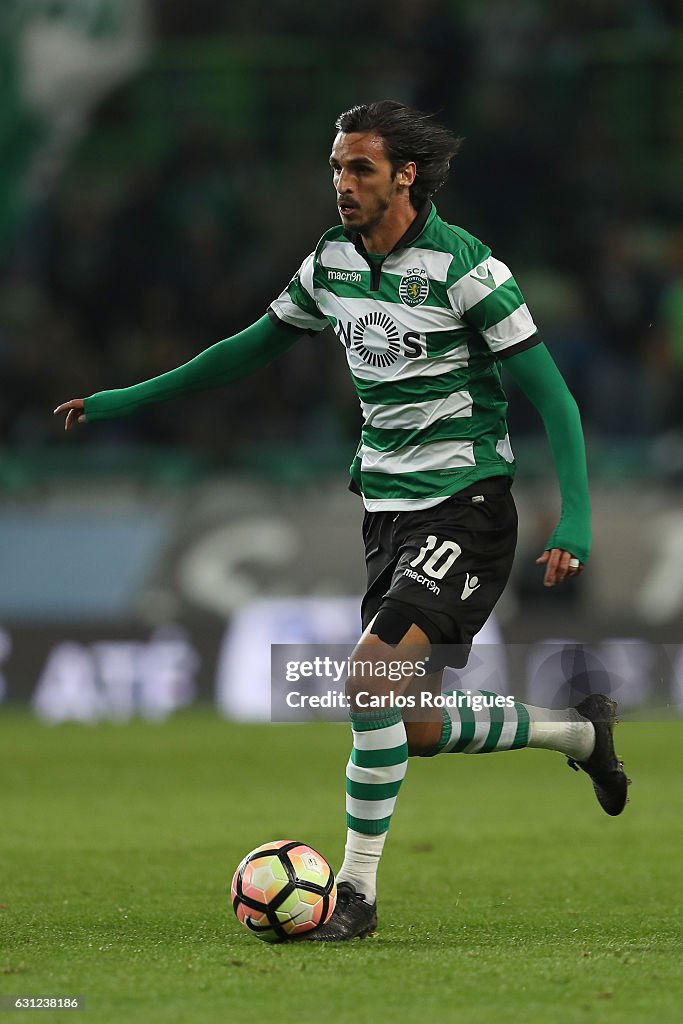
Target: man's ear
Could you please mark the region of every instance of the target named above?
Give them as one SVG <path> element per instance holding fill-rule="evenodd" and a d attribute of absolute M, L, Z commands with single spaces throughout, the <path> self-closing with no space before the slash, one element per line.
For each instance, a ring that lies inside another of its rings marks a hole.
<path fill-rule="evenodd" d="M 414 183 L 416 175 L 416 166 L 414 162 L 411 162 L 407 164 L 397 172 L 397 178 L 400 185 L 406 186 L 410 186 Z"/>

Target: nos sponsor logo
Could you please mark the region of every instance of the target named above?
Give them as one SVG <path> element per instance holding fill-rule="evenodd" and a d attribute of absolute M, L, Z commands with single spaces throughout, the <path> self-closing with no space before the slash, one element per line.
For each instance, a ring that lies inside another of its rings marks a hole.
<path fill-rule="evenodd" d="M 416 331 L 408 331 L 401 336 L 395 322 L 384 312 L 376 311 L 359 318 L 355 323 L 338 321 L 334 328 L 338 338 L 346 348 L 355 352 L 369 365 L 386 367 L 395 362 L 401 355 L 408 359 L 414 359 L 424 355 L 426 350 L 426 336 Z"/>

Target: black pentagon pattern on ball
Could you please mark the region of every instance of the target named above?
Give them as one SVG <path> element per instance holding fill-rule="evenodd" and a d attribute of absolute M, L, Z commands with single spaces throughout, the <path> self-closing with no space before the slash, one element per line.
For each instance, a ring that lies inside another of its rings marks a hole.
<path fill-rule="evenodd" d="M 324 886 L 299 878 L 296 874 L 289 858 L 289 852 L 301 846 L 307 845 L 297 842 L 291 842 L 277 851 L 278 856 L 284 866 L 289 878 L 293 881 L 296 889 L 312 892 L 323 897 L 323 903 L 321 921 L 327 920 L 331 892 L 334 885 L 334 876 L 332 870 L 329 870 L 328 879 Z"/>
<path fill-rule="evenodd" d="M 239 904 L 266 915 L 270 926 L 255 925 L 249 917 L 245 921 L 247 928 L 256 934 L 272 930 L 275 931 L 281 941 L 288 937 L 279 920 L 276 913 L 277 907 L 288 898 L 295 889 L 296 885 L 291 876 L 291 872 L 287 871 L 289 880 L 269 904 L 256 900 L 244 894 L 242 887 L 244 872 L 249 865 L 259 860 L 275 856 L 279 858 L 279 849 L 269 849 L 260 851 L 243 862 L 238 875 L 236 890 L 236 895 L 233 901 L 233 909 L 236 911 Z"/>
<path fill-rule="evenodd" d="M 323 896 L 323 911 L 321 919 L 326 920 L 329 908 L 329 899 L 334 883 L 334 877 L 331 868 L 325 887 L 298 877 L 288 856 L 289 852 L 301 846 L 307 845 L 294 840 L 280 848 L 273 848 L 261 850 L 256 854 L 245 859 L 238 874 L 235 897 L 233 901 L 233 908 L 235 913 L 239 904 L 266 915 L 270 926 L 254 925 L 248 917 L 245 923 L 248 929 L 255 933 L 274 930 L 282 942 L 290 937 L 283 927 L 276 913 L 277 908 L 298 888 Z M 247 866 L 258 860 L 274 856 L 281 861 L 289 880 L 271 902 L 266 904 L 245 895 L 242 888 L 243 876 Z"/>

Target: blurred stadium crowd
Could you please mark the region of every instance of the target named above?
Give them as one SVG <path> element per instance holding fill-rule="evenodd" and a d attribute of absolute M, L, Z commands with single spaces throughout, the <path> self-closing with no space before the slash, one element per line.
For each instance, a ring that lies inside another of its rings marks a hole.
<path fill-rule="evenodd" d="M 170 368 L 260 317 L 336 215 L 327 163 L 335 115 L 354 103 L 390 96 L 432 111 L 467 140 L 437 203 L 442 215 L 482 238 L 513 268 L 545 339 L 568 378 L 592 435 L 622 439 L 652 437 L 683 427 L 683 6 L 678 0 L 596 0 L 592 3 L 489 0 L 485 5 L 434 0 L 293 5 L 271 0 L 266 21 L 259 6 L 166 0 L 154 5 L 156 44 L 146 69 L 102 102 L 70 165 L 44 198 L 30 210 L 2 263 L 0 281 L 0 430 L 7 443 L 28 449 L 62 442 L 49 412 L 60 400 L 134 382 Z M 154 442 L 208 452 L 226 463 L 250 445 L 275 440 L 313 447 L 354 443 L 359 420 L 340 348 L 328 331 L 323 337 L 300 343 L 279 364 L 242 385 L 97 427 L 87 443 Z M 539 429 L 534 412 L 513 395 L 512 424 L 515 434 Z"/>

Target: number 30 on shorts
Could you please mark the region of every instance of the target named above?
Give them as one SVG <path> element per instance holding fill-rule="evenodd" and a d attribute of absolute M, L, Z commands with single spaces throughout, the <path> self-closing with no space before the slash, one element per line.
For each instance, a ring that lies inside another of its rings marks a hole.
<path fill-rule="evenodd" d="M 422 572 L 435 579 L 442 579 L 462 552 L 461 548 L 455 541 L 445 540 L 440 543 L 435 535 L 428 535 L 426 542 L 422 547 L 415 559 L 410 562 L 410 566 L 414 568 L 420 565 L 427 554 L 431 552 L 430 556 L 422 567 Z M 444 559 L 439 566 L 440 559 Z"/>

